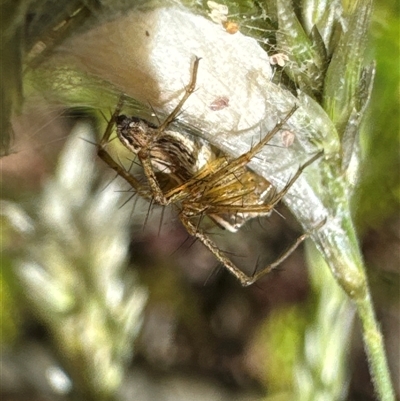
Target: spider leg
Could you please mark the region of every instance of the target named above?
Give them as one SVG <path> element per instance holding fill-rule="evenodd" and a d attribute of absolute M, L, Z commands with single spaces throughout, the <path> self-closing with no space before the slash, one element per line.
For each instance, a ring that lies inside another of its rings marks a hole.
<path fill-rule="evenodd" d="M 259 280 L 260 278 L 269 273 L 278 266 L 292 254 L 305 239 L 309 238 L 310 234 L 306 233 L 297 238 L 295 242 L 272 263 L 250 276 L 247 275 L 240 270 L 218 247 L 202 230 L 198 228 L 191 222 L 189 217 L 184 214 L 180 214 L 180 220 L 187 230 L 189 234 L 197 238 L 211 251 L 218 261 L 222 263 L 225 268 L 239 280 L 242 286 L 248 286 Z M 325 224 L 325 221 L 321 222 Z"/>
<path fill-rule="evenodd" d="M 168 205 L 169 203 L 168 199 L 165 196 L 160 186 L 154 171 L 151 161 L 150 152 L 143 154 L 141 150 L 138 155 L 143 168 L 144 173 L 147 179 L 154 201 L 158 204 L 164 206 Z"/>
<path fill-rule="evenodd" d="M 310 233 L 305 233 L 298 237 L 292 245 L 288 248 L 273 262 L 257 272 L 254 273 L 246 285 L 250 285 L 254 283 L 277 267 L 293 253 L 303 241 L 310 237 Z"/>
<path fill-rule="evenodd" d="M 296 104 L 286 115 L 280 122 L 278 122 L 272 130 L 268 132 L 266 136 L 260 141 L 256 145 L 252 146 L 250 150 L 236 158 L 232 159 L 228 164 L 221 168 L 216 171 L 213 175 L 216 179 L 225 176 L 228 172 L 231 173 L 241 168 L 246 166 L 255 155 L 272 139 L 274 135 L 280 131 L 284 125 L 290 118 L 294 114 L 298 107 Z"/>
<path fill-rule="evenodd" d="M 182 108 L 184 104 L 189 97 L 195 90 L 198 70 L 199 62 L 202 59 L 196 56 L 194 63 L 190 81 L 188 86 L 185 89 L 185 93 L 184 95 L 178 104 L 161 125 L 159 126 L 157 135 L 154 139 L 154 141 L 158 139 L 162 134 L 165 129 L 172 123 Z"/>
<path fill-rule="evenodd" d="M 310 165 L 315 161 L 321 157 L 323 156 L 324 152 L 323 150 L 317 153 L 311 158 L 299 167 L 298 169 L 291 179 L 290 179 L 282 190 L 276 193 L 275 197 L 272 199 L 270 203 L 274 206 L 284 197 L 291 187 L 299 177 L 302 173 L 304 169 Z"/>
<path fill-rule="evenodd" d="M 100 142 L 98 145 L 98 148 L 105 148 L 109 141 L 112 133 L 113 126 L 115 123 L 116 119 L 120 113 L 121 110 L 123 106 L 124 100 L 124 95 L 122 94 L 119 99 L 116 108 L 109 121 L 108 122 L 106 129 Z"/>
<path fill-rule="evenodd" d="M 275 206 L 279 203 L 302 173 L 305 168 L 307 167 L 323 155 L 323 150 L 315 155 L 298 168 L 296 172 L 281 191 L 275 193 L 270 199 L 266 200 L 264 204 L 253 204 L 255 205 L 248 204 L 238 205 L 233 203 L 231 204 L 218 204 L 210 205 L 207 209 L 207 213 L 209 214 L 228 213 L 232 214 L 239 213 L 256 213 L 265 214 L 273 210 Z"/>
<path fill-rule="evenodd" d="M 143 147 L 138 154 L 140 160 L 154 198 L 155 202 L 161 205 L 167 205 L 171 202 L 166 197 L 160 187 L 151 162 L 150 150 L 152 145 L 158 140 L 165 130 L 174 120 L 189 97 L 195 91 L 198 68 L 201 58 L 196 57 L 194 63 L 190 81 L 188 85 L 185 89 L 185 94 L 175 108 L 158 128 L 151 141 L 149 141 L 148 145 Z"/>
<path fill-rule="evenodd" d="M 250 279 L 245 285 L 250 285 L 254 283 L 277 267 L 293 253 L 302 242 L 311 236 L 311 233 L 304 233 L 296 239 L 294 243 L 288 248 L 272 263 L 257 272 L 254 273 Z M 325 218 L 317 224 L 313 229 L 313 231 L 319 230 L 323 226 L 324 226 L 326 222 L 326 218 Z"/>
<path fill-rule="evenodd" d="M 223 253 L 217 246 L 201 229 L 196 227 L 190 220 L 191 219 L 182 212 L 179 216 L 182 223 L 190 235 L 194 236 L 202 242 L 213 254 L 219 262 L 221 262 L 224 267 L 239 280 L 242 286 L 249 286 L 252 282 L 252 278 L 243 273 L 230 259 L 226 257 Z"/>

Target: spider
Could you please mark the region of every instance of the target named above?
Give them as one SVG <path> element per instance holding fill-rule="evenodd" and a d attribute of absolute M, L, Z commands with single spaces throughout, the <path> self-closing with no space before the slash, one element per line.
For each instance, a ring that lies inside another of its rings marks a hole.
<path fill-rule="evenodd" d="M 161 124 L 157 126 L 143 119 L 119 115 L 123 105 L 123 97 L 119 101 L 102 138 L 98 145 L 98 156 L 130 184 L 137 194 L 156 204 L 163 206 L 174 205 L 178 207 L 180 220 L 190 235 L 198 239 L 213 253 L 217 260 L 245 286 L 251 285 L 280 264 L 308 237 L 308 233 L 301 235 L 277 260 L 250 276 L 242 272 L 224 253 L 199 226 L 201 220 L 206 214 L 218 225 L 233 232 L 237 231 L 247 220 L 259 216 L 268 216 L 305 169 L 322 155 L 320 151 L 301 166 L 281 191 L 276 191 L 268 181 L 250 170 L 247 165 L 250 161 L 284 125 L 296 110 L 297 106 L 293 107 L 282 120 L 255 145 L 247 152 L 236 158 L 231 158 L 216 151 L 205 141 L 198 138 L 191 139 L 183 134 L 167 129 L 177 116 L 185 102 L 195 89 L 197 74 L 200 58 L 195 57 L 190 83 L 185 89 L 185 93 L 176 107 Z M 138 156 L 147 182 L 141 182 L 113 159 L 106 149 L 112 133 L 115 124 L 118 138 L 126 148 Z"/>

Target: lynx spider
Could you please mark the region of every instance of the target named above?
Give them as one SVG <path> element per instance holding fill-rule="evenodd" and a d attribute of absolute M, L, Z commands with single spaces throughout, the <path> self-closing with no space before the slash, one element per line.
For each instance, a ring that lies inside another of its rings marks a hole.
<path fill-rule="evenodd" d="M 239 216 L 242 221 L 238 224 L 238 228 L 247 220 L 255 216 L 269 215 L 305 169 L 322 155 L 321 151 L 302 165 L 298 169 L 282 190 L 278 192 L 271 190 L 267 199 L 255 195 L 261 178 L 246 167 L 249 162 L 270 140 L 284 125 L 296 110 L 297 106 L 293 107 L 281 121 L 258 143 L 247 152 L 236 158 L 218 157 L 203 168 L 192 173 L 187 182 L 178 182 L 174 187 L 163 192 L 158 180 L 154 165 L 151 153 L 155 146 L 160 146 L 160 140 L 168 134 L 167 129 L 177 116 L 187 99 L 195 91 L 197 74 L 200 58 L 195 58 L 190 83 L 185 89 L 185 93 L 176 107 L 158 127 L 136 117 L 128 118 L 120 115 L 123 103 L 122 96 L 98 146 L 98 156 L 131 185 L 136 193 L 154 203 L 162 206 L 171 205 L 179 206 L 179 219 L 190 235 L 200 240 L 214 255 L 219 262 L 245 286 L 251 285 L 280 264 L 308 237 L 308 233 L 301 235 L 277 260 L 250 276 L 242 272 L 217 246 L 193 219 L 201 220 L 204 215 L 211 217 L 217 224 L 228 216 L 231 220 Z M 111 136 L 114 124 L 116 124 L 118 138 L 128 149 L 137 154 L 147 180 L 147 184 L 142 183 L 113 159 L 106 149 Z M 124 118 L 129 120 L 128 128 L 142 123 L 142 131 L 128 132 L 119 125 Z M 168 157 L 168 148 L 164 147 L 165 156 Z M 269 184 L 265 179 L 263 185 Z"/>

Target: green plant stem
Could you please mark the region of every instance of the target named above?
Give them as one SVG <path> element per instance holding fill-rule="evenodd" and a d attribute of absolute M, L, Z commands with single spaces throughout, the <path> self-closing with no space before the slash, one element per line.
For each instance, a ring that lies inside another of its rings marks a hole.
<path fill-rule="evenodd" d="M 383 338 L 373 309 L 371 297 L 368 288 L 366 288 L 366 296 L 362 299 L 356 299 L 357 311 L 362 323 L 364 344 L 369 363 L 371 375 L 375 388 L 380 400 L 385 401 L 391 401 L 395 399 L 384 349 Z"/>
<path fill-rule="evenodd" d="M 384 348 L 383 339 L 374 313 L 371 296 L 359 247 L 357 242 L 354 228 L 351 222 L 350 214 L 346 212 L 347 208 L 345 204 L 340 214 L 342 217 L 339 225 L 336 219 L 334 226 L 328 225 L 317 234 L 317 245 L 323 253 L 328 264 L 336 280 L 355 304 L 357 309 L 357 313 L 361 320 L 363 333 L 364 344 L 370 368 L 370 372 L 375 388 L 376 393 L 381 401 L 391 401 L 395 399 Z M 339 226 L 343 231 L 338 230 Z"/>

